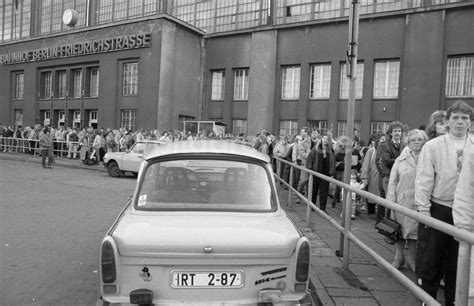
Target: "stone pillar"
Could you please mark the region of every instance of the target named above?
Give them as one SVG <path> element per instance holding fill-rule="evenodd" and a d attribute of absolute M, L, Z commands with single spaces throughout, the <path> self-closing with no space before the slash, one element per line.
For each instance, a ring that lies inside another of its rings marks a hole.
<path fill-rule="evenodd" d="M 277 30 L 266 31 L 256 32 L 252 34 L 252 42 L 250 62 L 249 81 L 248 117 L 248 129 L 247 134 L 251 136 L 261 132 L 263 129 L 275 132 L 274 120 L 275 112 L 275 84 L 277 68 L 276 66 L 277 44 Z"/>

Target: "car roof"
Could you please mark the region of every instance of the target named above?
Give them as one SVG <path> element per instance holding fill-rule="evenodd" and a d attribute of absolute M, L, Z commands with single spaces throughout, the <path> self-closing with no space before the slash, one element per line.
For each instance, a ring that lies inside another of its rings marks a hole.
<path fill-rule="evenodd" d="M 199 155 L 206 154 L 218 154 L 242 156 L 260 160 L 267 163 L 271 160 L 268 155 L 259 152 L 251 146 L 236 142 L 224 140 L 195 140 L 191 141 L 183 141 L 169 142 L 161 145 L 149 152 L 143 158 L 147 160 L 157 157 L 180 154 L 187 154 L 189 153 Z"/>
<path fill-rule="evenodd" d="M 142 139 L 144 140 L 135 141 L 138 143 L 153 143 L 164 144 L 165 142 L 157 140 L 156 140 Z"/>

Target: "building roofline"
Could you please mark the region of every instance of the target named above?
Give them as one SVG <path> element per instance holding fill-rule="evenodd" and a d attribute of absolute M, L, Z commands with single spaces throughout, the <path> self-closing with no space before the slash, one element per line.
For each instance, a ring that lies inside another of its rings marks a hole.
<path fill-rule="evenodd" d="M 349 18 L 347 15 L 343 17 L 339 17 L 299 22 L 258 26 L 257 27 L 221 32 L 207 33 L 203 36 L 206 38 L 212 38 L 232 35 L 241 34 L 249 34 L 249 33 L 266 31 L 283 29 L 304 27 L 332 23 L 347 22 Z M 385 17 L 393 17 L 403 15 L 407 15 L 441 10 L 461 8 L 474 5 L 473 1 L 468 3 L 452 3 L 434 6 L 417 8 L 412 8 L 394 11 L 378 12 L 377 13 L 361 14 L 359 18 L 360 20 L 364 20 Z"/>
<path fill-rule="evenodd" d="M 120 25 L 129 24 L 152 20 L 160 19 L 164 19 L 173 22 L 182 26 L 187 29 L 196 33 L 203 36 L 207 33 L 201 29 L 171 15 L 164 13 L 160 13 L 158 14 L 152 15 L 144 17 L 118 21 L 116 22 L 102 24 L 98 24 L 91 26 L 87 26 L 76 29 L 71 30 L 52 33 L 48 33 L 47 35 L 43 35 L 15 40 L 13 40 L 6 42 L 0 43 L 0 47 L 1 47 L 39 40 L 59 37 L 67 35 L 76 34 L 88 31 L 93 31 L 117 26 Z"/>

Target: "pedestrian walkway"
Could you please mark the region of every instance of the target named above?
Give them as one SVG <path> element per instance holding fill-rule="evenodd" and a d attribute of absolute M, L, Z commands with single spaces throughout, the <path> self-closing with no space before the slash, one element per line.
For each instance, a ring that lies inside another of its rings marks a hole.
<path fill-rule="evenodd" d="M 402 305 L 406 306 L 421 305 L 420 301 L 379 266 L 369 255 L 352 243 L 350 250 L 349 272 L 342 269 L 342 257 L 335 256 L 340 247 L 340 232 L 333 227 L 328 221 L 315 212 L 311 213 L 310 227 L 306 224 L 306 204 L 296 204 L 293 199 L 291 206 L 287 206 L 288 200 L 288 190 L 279 188 L 278 192 L 281 205 L 286 210 L 288 214 L 309 239 L 312 247 L 310 277 L 317 302 L 321 305 L 359 305 L 363 306 L 376 305 Z M 363 211 L 352 223 L 352 231 L 357 237 L 389 262 L 393 262 L 394 252 L 394 246 L 386 243 L 383 236 L 377 233 L 374 227 L 376 221 L 371 219 Z M 329 215 L 340 222 L 340 216 L 341 203 L 333 209 L 329 203 L 327 211 Z M 404 266 L 400 271 L 415 282 L 415 275 Z"/>

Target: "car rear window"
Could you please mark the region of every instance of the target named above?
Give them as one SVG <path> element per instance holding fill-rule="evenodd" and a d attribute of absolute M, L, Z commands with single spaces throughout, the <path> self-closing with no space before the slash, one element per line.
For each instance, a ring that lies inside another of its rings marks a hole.
<path fill-rule="evenodd" d="M 276 209 L 275 195 L 270 182 L 272 176 L 263 164 L 233 160 L 211 159 L 179 159 L 152 163 L 143 169 L 143 173 L 135 200 L 135 207 L 139 210 L 185 210 L 259 212 L 272 211 Z"/>

